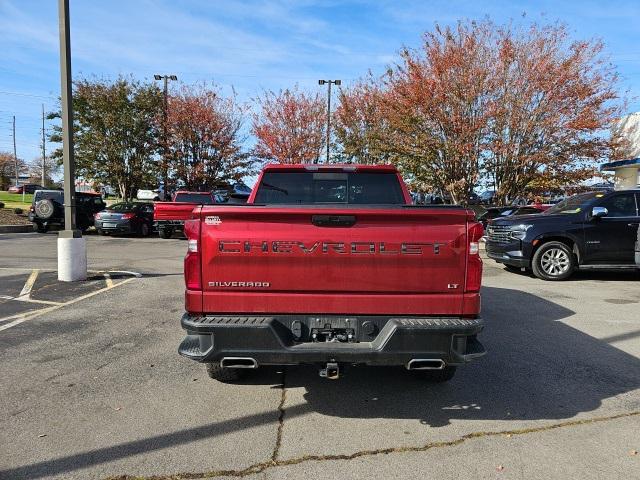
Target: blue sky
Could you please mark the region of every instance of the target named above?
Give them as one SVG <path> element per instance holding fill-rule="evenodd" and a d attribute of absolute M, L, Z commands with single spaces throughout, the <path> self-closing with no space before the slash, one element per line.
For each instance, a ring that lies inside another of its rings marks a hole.
<path fill-rule="evenodd" d="M 182 82 L 214 81 L 230 91 L 232 85 L 244 101 L 267 89 L 277 90 L 298 84 L 304 89 L 315 89 L 319 78 L 341 79 L 347 84 L 369 71 L 382 72 L 403 45 L 416 47 L 423 32 L 433 27 L 434 23 L 450 24 L 461 18 L 478 19 L 488 16 L 497 23 L 559 20 L 565 22 L 575 38 L 601 38 L 606 43 L 608 53 L 621 74 L 621 88 L 640 98 L 640 1 L 435 1 L 329 1 L 117 0 L 71 0 L 73 76 L 115 77 L 130 73 L 139 78 L 151 79 L 154 73 L 175 73 Z M 16 115 L 18 155 L 28 161 L 39 155 L 41 103 L 48 109 L 53 109 L 60 90 L 59 75 L 57 0 L 0 0 L 0 151 L 11 150 L 11 116 Z M 631 99 L 629 111 L 640 111 L 640 99 Z"/>

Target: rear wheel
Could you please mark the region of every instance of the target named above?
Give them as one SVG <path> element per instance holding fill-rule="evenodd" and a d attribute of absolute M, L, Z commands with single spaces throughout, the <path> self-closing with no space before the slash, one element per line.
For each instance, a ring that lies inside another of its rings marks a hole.
<path fill-rule="evenodd" d="M 141 224 L 140 229 L 140 235 L 144 237 L 150 236 L 151 230 L 149 226 L 146 222 L 145 222 Z"/>
<path fill-rule="evenodd" d="M 35 226 L 38 233 L 45 233 L 49 230 L 49 226 L 47 224 L 39 223 L 35 223 Z"/>
<path fill-rule="evenodd" d="M 433 383 L 443 383 L 449 381 L 454 377 L 457 370 L 457 366 L 447 366 L 440 370 L 414 370 L 413 372 L 417 375 L 423 380 Z"/>
<path fill-rule="evenodd" d="M 97 229 L 97 231 L 98 235 L 102 236 L 106 235 L 105 231 L 102 229 Z"/>
<path fill-rule="evenodd" d="M 172 237 L 173 231 L 171 228 L 161 228 L 163 229 L 159 229 L 159 236 L 164 239 L 168 239 Z"/>
<path fill-rule="evenodd" d="M 246 375 L 246 370 L 242 369 L 238 369 L 222 368 L 219 362 L 211 362 L 205 364 L 208 376 L 213 379 L 224 383 L 238 381 Z"/>
<path fill-rule="evenodd" d="M 535 276 L 544 280 L 555 281 L 564 280 L 570 277 L 574 271 L 576 266 L 576 260 L 574 255 L 569 246 L 561 242 L 556 241 L 552 241 L 544 244 L 538 249 L 534 255 L 532 262 L 532 269 Z"/>

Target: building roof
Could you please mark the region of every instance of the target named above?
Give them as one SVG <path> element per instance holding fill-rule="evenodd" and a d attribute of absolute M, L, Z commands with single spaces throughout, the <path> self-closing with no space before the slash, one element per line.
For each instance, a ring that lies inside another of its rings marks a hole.
<path fill-rule="evenodd" d="M 638 166 L 640 169 L 640 158 L 633 158 L 635 159 L 622 160 L 606 163 L 600 166 L 600 170 L 603 171 L 616 170 L 614 169 L 634 166 Z"/>

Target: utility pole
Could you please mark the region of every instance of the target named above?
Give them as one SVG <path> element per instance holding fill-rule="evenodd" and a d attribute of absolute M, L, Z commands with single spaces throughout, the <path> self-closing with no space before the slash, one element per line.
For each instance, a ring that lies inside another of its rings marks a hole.
<path fill-rule="evenodd" d="M 328 89 L 327 102 L 328 100 L 327 109 L 327 118 L 326 141 L 326 162 L 328 165 L 330 158 L 330 154 L 331 122 L 331 85 L 334 84 L 337 86 L 341 86 L 341 80 L 318 80 L 319 85 L 328 84 Z"/>
<path fill-rule="evenodd" d="M 168 81 L 170 80 L 177 81 L 177 75 L 165 75 L 155 74 L 154 77 L 155 81 L 163 80 L 164 85 L 163 86 L 163 158 L 162 165 L 163 187 L 163 191 L 164 199 L 167 200 L 168 190 L 168 172 L 169 168 L 168 155 L 167 120 L 168 110 Z"/>
<path fill-rule="evenodd" d="M 18 178 L 19 174 L 18 169 L 18 162 L 16 146 L 16 133 L 15 114 L 12 118 L 13 131 L 12 129 L 14 159 L 15 173 L 15 184 L 17 187 L 18 183 Z"/>
<path fill-rule="evenodd" d="M 57 243 L 58 251 L 58 280 L 65 281 L 72 281 L 85 280 L 87 275 L 86 241 L 82 236 L 81 231 L 76 228 L 76 220 L 75 209 L 76 205 L 75 190 L 75 167 L 73 137 L 73 115 L 72 92 L 71 57 L 69 14 L 69 0 L 58 0 L 59 16 L 61 90 L 63 156 L 64 200 L 64 214 L 65 226 L 64 230 L 60 231 Z"/>
<path fill-rule="evenodd" d="M 44 104 L 42 104 L 42 163 L 41 180 L 41 184 L 43 188 L 45 188 L 46 172 L 45 170 L 46 166 L 46 155 L 45 132 L 45 117 Z"/>

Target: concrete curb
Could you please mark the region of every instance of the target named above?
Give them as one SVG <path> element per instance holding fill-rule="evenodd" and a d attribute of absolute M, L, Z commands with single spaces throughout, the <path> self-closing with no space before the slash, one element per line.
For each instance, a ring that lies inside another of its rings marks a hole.
<path fill-rule="evenodd" d="M 28 233 L 34 231 L 32 223 L 25 225 L 0 225 L 0 233 Z"/>

